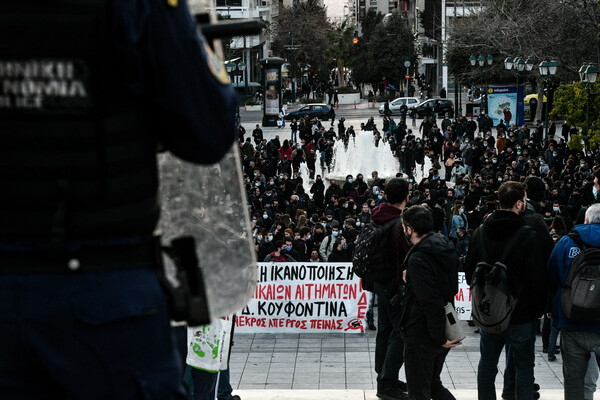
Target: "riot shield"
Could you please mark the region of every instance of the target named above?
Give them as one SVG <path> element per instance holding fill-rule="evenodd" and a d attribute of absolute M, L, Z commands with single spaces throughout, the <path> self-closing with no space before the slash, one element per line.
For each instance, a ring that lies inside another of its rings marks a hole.
<path fill-rule="evenodd" d="M 256 283 L 256 263 L 252 240 L 247 202 L 242 182 L 242 172 L 237 142 L 220 162 L 207 166 L 201 166 L 181 161 L 169 153 L 159 154 L 161 217 L 159 225 L 164 245 L 172 240 L 184 236 L 193 236 L 195 240 L 196 254 L 204 283 L 210 318 L 213 319 L 237 312 L 245 306 L 252 297 Z M 170 257 L 163 257 L 167 271 L 174 271 L 174 266 Z"/>

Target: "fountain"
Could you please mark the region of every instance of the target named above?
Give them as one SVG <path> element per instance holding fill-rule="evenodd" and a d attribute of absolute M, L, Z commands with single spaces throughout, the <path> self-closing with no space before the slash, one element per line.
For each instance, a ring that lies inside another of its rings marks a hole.
<path fill-rule="evenodd" d="M 333 150 L 332 170 L 325 175 L 328 180 L 333 179 L 344 181 L 347 175 L 351 174 L 354 176 L 359 173 L 363 174 L 366 177 L 370 177 L 372 171 L 377 171 L 380 178 L 384 178 L 389 179 L 395 177 L 397 173 L 401 171 L 398 159 L 392 153 L 388 144 L 380 140 L 378 146 L 375 146 L 373 133 L 370 131 L 361 131 L 356 133 L 356 138 L 350 138 L 347 148 L 344 144 L 343 141 L 339 140 L 335 142 Z"/>
<path fill-rule="evenodd" d="M 377 171 L 379 177 L 388 180 L 394 178 L 401 169 L 398 159 L 393 155 L 388 143 L 379 140 L 379 145 L 375 146 L 373 135 L 371 131 L 358 131 L 355 139 L 350 137 L 347 148 L 341 140 L 337 140 L 334 145 L 332 167 L 330 172 L 321 169 L 319 159 L 316 164 L 317 173 L 324 177 L 325 188 L 329 187 L 329 181 L 334 178 L 343 185 L 347 175 L 355 176 L 360 173 L 369 181 L 371 177 L 371 172 Z M 309 178 L 309 172 L 306 164 L 302 164 L 299 173 L 305 185 L 307 192 L 314 180 Z M 414 178 L 417 183 L 424 179 L 421 169 L 418 165 L 414 172 Z M 427 173 L 432 166 L 430 158 L 425 156 L 424 172 Z M 406 174 L 401 175 L 406 178 Z"/>

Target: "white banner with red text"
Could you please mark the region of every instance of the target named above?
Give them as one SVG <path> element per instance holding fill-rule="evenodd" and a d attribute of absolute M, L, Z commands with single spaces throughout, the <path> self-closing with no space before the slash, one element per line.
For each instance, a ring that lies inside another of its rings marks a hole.
<path fill-rule="evenodd" d="M 248 304 L 237 316 L 235 330 L 239 333 L 275 333 L 326 332 L 363 333 L 366 328 L 365 317 L 372 294 L 362 289 L 360 278 L 353 273 L 351 263 L 258 263 L 258 281 L 254 296 Z M 463 272 L 458 272 L 459 287 L 455 299 L 455 309 L 460 320 L 469 320 L 471 316 L 471 294 Z"/>
<path fill-rule="evenodd" d="M 236 317 L 236 333 L 278 333 L 321 332 L 364 333 L 366 324 L 365 317 L 372 294 L 362 289 L 360 278 L 353 273 L 351 263 L 295 263 L 258 263 L 258 282 L 253 299 L 248 304 Z"/>

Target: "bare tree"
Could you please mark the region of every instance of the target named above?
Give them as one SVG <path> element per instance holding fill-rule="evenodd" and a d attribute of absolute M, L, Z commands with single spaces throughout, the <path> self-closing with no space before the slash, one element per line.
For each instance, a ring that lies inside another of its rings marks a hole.
<path fill-rule="evenodd" d="M 451 72 L 462 82 L 480 82 L 484 78 L 488 81 L 507 82 L 515 79 L 514 75 L 505 71 L 502 63 L 505 58 L 519 56 L 525 59 L 529 58 L 534 61 L 536 72 L 539 62 L 554 59 L 558 64 L 557 76 L 553 78 L 555 82 L 571 82 L 578 79 L 577 70 L 585 63 L 600 61 L 600 42 L 598 38 L 600 17 L 600 9 L 596 0 L 484 0 L 482 10 L 471 10 L 470 16 L 463 19 L 449 29 L 450 37 L 447 56 Z M 492 54 L 497 61 L 491 69 L 486 69 L 485 77 L 481 76 L 482 71 L 471 67 L 468 61 L 471 54 Z M 542 99 L 544 81 L 535 71 L 528 75 L 521 78 L 536 81 L 538 89 L 538 99 Z M 541 119 L 542 107 L 538 107 L 535 119 Z"/>

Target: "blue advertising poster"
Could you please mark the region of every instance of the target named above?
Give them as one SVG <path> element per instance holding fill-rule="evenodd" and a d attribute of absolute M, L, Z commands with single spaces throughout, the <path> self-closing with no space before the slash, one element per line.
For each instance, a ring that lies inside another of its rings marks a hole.
<path fill-rule="evenodd" d="M 490 87 L 488 93 L 488 112 L 493 121 L 494 126 L 497 126 L 501 120 L 505 121 L 507 127 L 514 123 L 518 126 L 524 125 L 524 105 L 523 98 L 524 88 L 520 86 L 519 89 L 519 95 L 517 99 L 517 87 L 513 86 L 509 87 Z M 507 124 L 505 118 L 509 118 L 509 124 Z"/>

